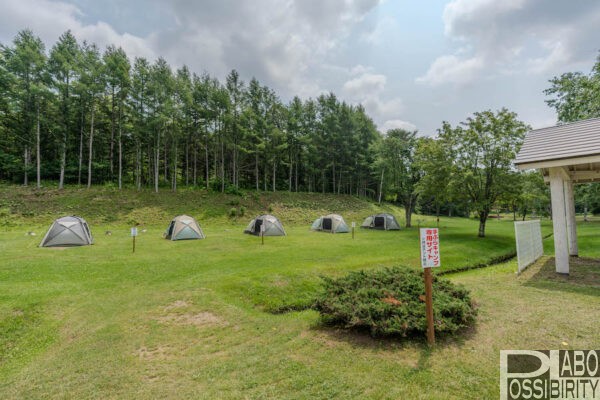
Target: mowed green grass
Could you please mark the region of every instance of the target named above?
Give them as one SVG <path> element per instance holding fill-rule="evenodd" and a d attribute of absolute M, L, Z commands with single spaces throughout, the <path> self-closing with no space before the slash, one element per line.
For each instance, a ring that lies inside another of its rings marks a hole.
<path fill-rule="evenodd" d="M 144 226 L 147 231 L 138 237 L 136 253 L 132 254 L 128 226 L 122 223 L 92 225 L 96 245 L 62 250 L 37 248 L 45 227 L 35 218 L 35 228 L 25 224 L 0 232 L 0 398 L 46 399 L 51 398 L 189 398 L 193 399 L 284 398 L 302 399 L 359 398 L 446 398 L 466 399 L 497 398 L 499 349 L 515 348 L 540 349 L 561 347 L 564 341 L 571 348 L 596 348 L 600 340 L 596 322 L 600 316 L 598 266 L 580 266 L 584 273 L 569 280 L 554 279 L 546 259 L 517 278 L 515 261 L 448 276 L 472 290 L 480 311 L 476 327 L 458 338 L 442 338 L 435 349 L 429 350 L 422 340 L 379 340 L 320 326 L 317 312 L 308 310 L 276 314 L 269 311 L 305 307 L 319 287 L 321 275 L 336 276 L 351 270 L 396 265 L 418 268 L 418 229 L 387 232 L 358 230 L 353 241 L 350 234 L 329 234 L 310 232 L 306 224 L 287 224 L 288 237 L 266 237 L 264 247 L 259 238 L 241 234 L 246 221 L 237 223 L 219 218 L 203 222 L 206 240 L 171 242 L 160 237 L 168 222 Z M 444 270 L 483 263 L 514 250 L 512 221 L 489 221 L 487 239 L 476 238 L 477 221 L 457 218 L 441 219 L 441 256 Z M 580 225 L 581 255 L 597 255 L 599 223 Z M 416 217 L 424 225 L 435 225 L 433 218 Z M 39 234 L 35 237 L 24 235 L 30 229 Z M 543 232 L 550 232 L 546 221 Z"/>

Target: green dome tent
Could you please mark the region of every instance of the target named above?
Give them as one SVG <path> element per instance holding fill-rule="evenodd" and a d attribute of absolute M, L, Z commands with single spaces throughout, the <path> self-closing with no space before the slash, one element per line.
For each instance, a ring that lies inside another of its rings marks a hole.
<path fill-rule="evenodd" d="M 392 214 L 385 213 L 381 213 L 367 217 L 362 224 L 361 228 L 373 229 L 384 230 L 401 230 L 400 225 Z"/>
<path fill-rule="evenodd" d="M 83 218 L 75 216 L 68 216 L 66 217 L 61 217 L 53 222 L 40 244 L 40 247 L 55 247 L 78 246 L 90 245 L 93 243 L 93 239 L 87 223 Z"/>
<path fill-rule="evenodd" d="M 342 216 L 335 214 L 329 214 L 329 215 L 318 217 L 313 223 L 310 230 L 318 231 L 336 233 L 348 233 L 349 229 Z"/>
<path fill-rule="evenodd" d="M 286 234 L 282 224 L 277 218 L 271 215 L 260 215 L 251 221 L 247 227 L 244 231 L 244 233 L 260 236 L 261 228 L 264 224 L 264 236 L 285 236 Z"/>
<path fill-rule="evenodd" d="M 165 239 L 174 241 L 177 240 L 185 240 L 204 239 L 205 236 L 198 222 L 192 217 L 185 215 L 181 215 L 174 218 L 169 225 L 164 235 Z"/>

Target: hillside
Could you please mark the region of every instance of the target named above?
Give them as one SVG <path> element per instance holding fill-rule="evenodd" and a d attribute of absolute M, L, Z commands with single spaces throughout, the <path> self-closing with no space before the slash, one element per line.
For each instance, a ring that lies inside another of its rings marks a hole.
<path fill-rule="evenodd" d="M 216 221 L 226 223 L 244 224 L 255 215 L 263 213 L 272 213 L 288 224 L 308 224 L 320 215 L 331 213 L 342 213 L 348 222 L 355 221 L 359 223 L 368 215 L 383 211 L 395 213 L 400 222 L 403 218 L 403 210 L 390 205 L 379 206 L 375 203 L 354 196 L 312 193 L 266 192 L 245 192 L 241 195 L 226 194 L 187 189 L 176 192 L 165 190 L 158 193 L 149 190 L 119 189 L 108 186 L 97 186 L 90 189 L 74 187 L 68 187 L 63 190 L 52 188 L 37 189 L 11 185 L 0 185 L 0 226 L 10 226 L 46 224 L 56 217 L 67 215 L 80 215 L 93 224 L 129 225 L 137 223 L 144 225 L 163 225 L 174 216 L 180 214 L 189 214 L 203 221 Z"/>

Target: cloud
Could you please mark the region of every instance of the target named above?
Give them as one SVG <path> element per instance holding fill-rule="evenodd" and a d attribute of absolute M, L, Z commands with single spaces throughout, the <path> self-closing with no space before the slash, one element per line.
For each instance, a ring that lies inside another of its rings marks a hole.
<path fill-rule="evenodd" d="M 398 97 L 390 97 L 386 92 L 387 78 L 385 75 L 372 72 L 373 68 L 358 65 L 347 71 L 349 78 L 342 86 L 342 93 L 344 97 L 354 103 L 361 103 L 379 126 L 381 126 L 383 122 L 390 119 L 397 118 L 404 108 L 402 99 Z"/>
<path fill-rule="evenodd" d="M 81 21 L 82 13 L 76 6 L 63 2 L 56 2 L 45 0 L 21 0 L 17 1 L 5 0 L 0 0 L 0 8 L 2 12 L 0 16 L 0 41 L 5 43 L 11 42 L 18 31 L 27 28 L 33 30 L 36 35 L 40 36 L 47 46 L 53 45 L 61 34 L 70 29 L 79 41 L 85 40 L 98 44 L 101 48 L 111 44 L 123 47 L 130 56 L 137 56 L 154 57 L 155 53 L 146 39 L 127 33 L 120 34 L 105 22 L 84 25 Z"/>
<path fill-rule="evenodd" d="M 437 86 L 446 83 L 466 84 L 475 76 L 480 73 L 485 66 L 484 60 L 479 57 L 475 57 L 462 59 L 454 55 L 445 55 L 437 58 L 432 64 L 424 76 L 417 78 L 417 83 L 425 83 L 433 86 Z"/>
<path fill-rule="evenodd" d="M 380 129 L 384 132 L 387 132 L 388 130 L 395 129 L 401 129 L 409 131 L 413 131 L 417 130 L 417 129 L 416 125 L 415 125 L 410 122 L 398 119 L 394 119 L 392 120 L 388 120 L 382 125 Z"/>
<path fill-rule="evenodd" d="M 556 73 L 590 61 L 597 50 L 597 28 L 600 17 L 600 3 L 592 1 L 578 1 L 574 2 L 534 0 L 453 0 L 445 7 L 443 18 L 446 36 L 459 46 L 453 54 L 441 55 L 434 60 L 425 74 L 415 80 L 419 83 L 436 86 L 448 83 L 455 84 L 463 84 L 471 80 L 501 74 L 528 73 Z"/>
<path fill-rule="evenodd" d="M 195 72 L 207 72 L 222 79 L 232 69 L 237 69 L 245 80 L 255 77 L 275 90 L 285 98 L 296 94 L 303 97 L 316 96 L 325 91 L 319 81 L 323 73 L 323 67 L 356 26 L 379 4 L 380 0 L 260 0 L 244 2 L 229 0 L 211 1 L 175 0 L 167 2 L 133 0 L 119 7 L 129 9 L 119 14 L 131 16 L 131 9 L 143 8 L 149 13 L 155 13 L 158 8 L 163 15 L 163 20 L 142 36 L 127 32 L 129 27 L 121 21 L 121 33 L 108 23 L 115 18 L 115 3 L 111 3 L 111 10 L 104 10 L 100 7 L 87 7 L 86 11 L 93 10 L 94 15 L 87 15 L 70 0 L 57 1 L 43 0 L 0 0 L 0 42 L 9 43 L 19 30 L 29 26 L 48 45 L 52 45 L 63 32 L 70 29 L 79 41 L 85 40 L 97 43 L 101 48 L 111 44 L 123 47 L 130 56 L 144 56 L 152 60 L 162 55 L 174 68 L 186 64 Z"/>
<path fill-rule="evenodd" d="M 366 97 L 370 94 L 376 94 L 381 92 L 385 87 L 387 80 L 385 75 L 365 72 L 359 76 L 344 83 L 343 88 L 344 92 L 353 97 Z"/>

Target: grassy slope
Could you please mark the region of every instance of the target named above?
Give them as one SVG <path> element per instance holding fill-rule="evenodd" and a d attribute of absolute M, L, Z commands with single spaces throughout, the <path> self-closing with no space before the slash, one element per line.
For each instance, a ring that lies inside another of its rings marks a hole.
<path fill-rule="evenodd" d="M 382 265 L 403 264 L 417 267 L 416 229 L 397 232 L 359 231 L 354 241 L 347 235 L 309 233 L 306 223 L 330 207 L 354 220 L 376 210 L 374 205 L 349 197 L 278 194 L 241 200 L 252 215 L 270 207 L 287 223 L 288 238 L 268 238 L 264 247 L 257 238 L 240 234 L 247 217 L 236 223 L 225 216 L 236 197 L 189 192 L 179 194 L 139 195 L 134 191 L 121 194 L 107 190 L 77 191 L 39 196 L 24 189 L 2 188 L 1 200 L 16 214 L 4 218 L 17 224 L 0 233 L 0 398 L 241 398 L 401 398 L 497 398 L 498 350 L 504 348 L 558 348 L 563 340 L 576 348 L 594 348 L 600 338 L 593 322 L 599 320 L 596 269 L 574 282 L 556 281 L 552 274 L 538 272 L 552 267 L 540 265 L 516 279 L 514 262 L 452 276 L 472 289 L 481 309 L 478 327 L 462 339 L 446 340 L 432 353 L 420 343 L 385 341 L 318 328 L 318 317 L 312 310 L 275 315 L 264 310 L 307 302 L 318 285 L 319 274 L 340 274 L 347 270 Z M 445 266 L 457 267 L 480 262 L 513 248 L 512 223 L 490 221 L 488 239 L 475 239 L 476 222 L 462 219 L 442 219 L 442 259 Z M 40 237 L 24 236 L 25 231 L 44 227 L 57 213 L 80 213 L 92 222 L 97 238 L 95 246 L 57 250 L 36 248 Z M 171 215 L 183 212 L 202 217 L 207 240 L 172 243 L 159 237 Z M 582 226 L 582 255 L 597 255 L 596 223 Z M 146 224 L 147 231 L 139 239 L 136 255 L 131 254 L 127 226 L 131 217 Z M 113 236 L 99 234 L 111 228 Z"/>

